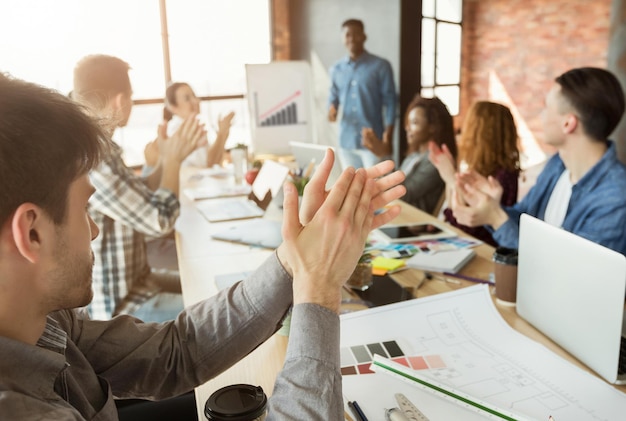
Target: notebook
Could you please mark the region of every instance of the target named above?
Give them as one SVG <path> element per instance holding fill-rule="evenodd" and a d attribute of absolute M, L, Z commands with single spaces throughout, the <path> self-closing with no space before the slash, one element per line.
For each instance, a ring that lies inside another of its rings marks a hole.
<path fill-rule="evenodd" d="M 275 197 L 282 187 L 282 185 L 289 171 L 287 167 L 271 160 L 266 160 L 260 170 L 252 186 L 252 190 L 249 196 L 245 197 L 220 198 L 208 199 L 196 202 L 197 208 L 205 218 L 212 222 L 216 222 L 241 219 L 251 218 L 263 216 L 272 198 Z"/>
<path fill-rule="evenodd" d="M 418 253 L 406 261 L 406 266 L 413 268 L 427 271 L 456 273 L 464 267 L 476 254 L 474 250 L 469 248 L 454 250 L 431 253 Z"/>
<path fill-rule="evenodd" d="M 184 194 L 194 200 L 198 200 L 224 197 L 245 196 L 249 195 L 251 192 L 251 186 L 247 184 L 241 184 L 239 185 L 232 185 L 220 186 L 216 185 L 204 186 L 198 186 L 186 188 L 183 191 Z"/>
<path fill-rule="evenodd" d="M 321 163 L 326 153 L 327 149 L 335 149 L 329 146 L 293 141 L 289 143 L 294 157 L 299 167 L 306 169 L 311 162 L 314 162 L 314 170 Z M 332 187 L 342 173 L 339 158 L 335 152 L 335 160 L 326 185 L 327 190 Z"/>
<path fill-rule="evenodd" d="M 626 258 L 621 254 L 523 213 L 520 223 L 517 299 L 517 313 L 610 383 L 625 384 L 626 380 L 623 364 L 620 369 L 620 347 L 623 342 L 624 297 L 626 290 Z"/>
<path fill-rule="evenodd" d="M 264 219 L 254 219 L 256 220 L 245 221 L 219 232 L 212 234 L 212 238 L 220 240 L 236 242 L 265 248 L 274 249 L 278 247 L 282 242 L 282 236 L 281 231 L 282 223 L 279 221 Z"/>

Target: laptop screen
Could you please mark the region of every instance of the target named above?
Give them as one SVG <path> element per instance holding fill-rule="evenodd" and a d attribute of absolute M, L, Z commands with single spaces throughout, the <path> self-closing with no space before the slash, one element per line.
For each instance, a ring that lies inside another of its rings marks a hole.
<path fill-rule="evenodd" d="M 271 160 L 265 160 L 259 172 L 252 185 L 252 192 L 260 201 L 264 198 L 268 191 L 271 191 L 273 198 L 276 197 L 282 186 L 289 172 L 289 169 L 283 165 Z"/>
<path fill-rule="evenodd" d="M 626 289 L 626 258 L 621 254 L 523 213 L 520 222 L 520 230 L 517 295 L 517 313 L 570 353 L 610 382 L 615 383 L 617 379 L 617 369 L 624 311 L 624 297 Z"/>
<path fill-rule="evenodd" d="M 329 146 L 309 143 L 291 141 L 290 145 L 292 153 L 297 163 L 300 168 L 306 168 L 310 162 L 314 162 L 316 168 L 322 161 L 326 153 L 327 149 L 335 149 Z M 334 184 L 341 174 L 341 166 L 336 152 L 335 154 L 335 160 L 326 187 L 329 188 Z"/>

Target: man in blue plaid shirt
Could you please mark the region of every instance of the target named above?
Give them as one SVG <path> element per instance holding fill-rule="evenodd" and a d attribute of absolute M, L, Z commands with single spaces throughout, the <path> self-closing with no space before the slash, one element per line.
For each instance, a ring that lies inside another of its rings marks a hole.
<path fill-rule="evenodd" d="M 121 147 L 115 145 L 110 153 L 97 168 L 91 171 L 90 178 L 96 191 L 89 201 L 89 213 L 101 231 L 101 235 L 92 243 L 95 256 L 93 279 L 94 298 L 88 309 L 93 319 L 108 319 L 117 314 L 131 314 L 145 321 L 162 321 L 174 318 L 183 309 L 182 294 L 170 291 L 180 290 L 180 280 L 176 272 L 162 273 L 149 268 L 147 257 L 145 235 L 159 237 L 170 233 L 179 214 L 178 188 L 180 163 L 207 138 L 203 128 L 192 115 L 170 139 L 165 136 L 165 126 L 160 127 L 158 144 L 161 159 L 158 168 L 145 178 L 138 177 L 123 163 Z M 120 58 L 104 55 L 91 55 L 82 59 L 75 67 L 72 98 L 83 104 L 94 114 L 103 120 L 108 134 L 112 135 L 114 128 L 126 126 L 132 106 L 132 90 L 128 73 L 130 66 Z M 163 286 L 168 284 L 174 286 L 163 290 Z"/>

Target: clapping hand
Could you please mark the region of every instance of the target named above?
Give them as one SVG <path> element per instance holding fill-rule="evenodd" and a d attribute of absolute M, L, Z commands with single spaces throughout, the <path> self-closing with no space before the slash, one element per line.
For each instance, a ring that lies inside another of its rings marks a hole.
<path fill-rule="evenodd" d="M 374 218 L 374 214 L 371 209 L 371 201 L 375 190 L 375 181 L 367 177 L 365 171 L 348 168 L 342 174 L 308 224 L 302 225 L 298 215 L 298 196 L 295 186 L 291 183 L 285 183 L 284 187 L 283 220 L 282 234 L 284 242 L 279 246 L 277 253 L 282 264 L 293 276 L 294 305 L 305 303 L 315 303 L 338 313 L 341 299 L 341 288 L 352 272 L 362 252 Z"/>
<path fill-rule="evenodd" d="M 440 148 L 435 142 L 431 141 L 428 144 L 430 162 L 437 168 L 440 176 L 448 186 L 452 186 L 455 182 L 456 166 L 454 157 L 448 148 L 445 144 Z"/>
<path fill-rule="evenodd" d="M 363 170 L 367 178 L 375 180 L 374 191 L 370 206 L 372 212 L 385 207 L 389 203 L 403 196 L 407 191 L 401 183 L 405 180 L 405 174 L 400 171 L 391 172 L 394 168 L 394 161 L 387 160 L 367 169 Z M 326 199 L 329 193 L 325 188 L 326 184 L 334 163 L 334 152 L 330 148 L 304 189 L 304 194 L 300 211 L 300 220 L 304 226 L 308 224 Z M 372 224 L 372 229 L 377 228 L 395 218 L 400 213 L 400 207 L 396 205 L 388 208 L 386 212 L 375 214 Z"/>
<path fill-rule="evenodd" d="M 153 168 L 157 167 L 159 159 L 159 154 L 158 139 L 156 139 L 147 143 L 144 149 L 144 153 L 145 163 L 148 167 L 152 167 Z"/>
<path fill-rule="evenodd" d="M 499 203 L 503 193 L 503 189 L 498 180 L 491 176 L 486 177 L 474 171 L 469 171 L 459 174 L 457 178 L 462 185 L 467 186 L 471 186 L 475 189 L 479 190 L 488 195 Z"/>
<path fill-rule="evenodd" d="M 207 143 L 205 127 L 197 120 L 197 114 L 193 114 L 184 120 L 182 124 L 178 129 L 171 137 L 167 137 L 167 122 L 163 122 L 159 127 L 158 133 L 159 135 L 157 141 L 162 160 L 174 160 L 181 162 L 192 152 L 199 147 L 203 146 Z"/>
<path fill-rule="evenodd" d="M 362 137 L 361 141 L 362 145 L 368 149 L 378 157 L 384 157 L 390 155 L 389 145 L 388 145 L 377 137 L 376 133 L 370 128 L 362 128 Z"/>
<path fill-rule="evenodd" d="M 223 136 L 227 138 L 229 134 L 232 123 L 235 113 L 231 111 L 228 115 L 222 117 L 221 114 L 218 118 L 218 125 L 217 132 L 218 136 Z"/>
<path fill-rule="evenodd" d="M 500 206 L 500 199 L 502 195 L 502 188 L 499 182 L 491 176 L 487 178 L 474 172 L 470 172 L 463 174 L 459 174 L 455 185 L 456 189 L 455 195 L 453 195 L 451 206 L 453 213 L 458 222 L 464 225 L 471 226 L 489 225 L 496 229 L 508 219 L 508 215 L 504 212 Z"/>

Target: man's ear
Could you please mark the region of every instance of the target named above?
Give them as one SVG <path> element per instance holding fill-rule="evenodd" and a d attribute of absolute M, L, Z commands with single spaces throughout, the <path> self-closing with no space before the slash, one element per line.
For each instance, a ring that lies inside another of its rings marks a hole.
<path fill-rule="evenodd" d="M 110 101 L 110 105 L 113 110 L 117 111 L 122 109 L 124 102 L 124 93 L 120 92 L 112 97 Z"/>
<path fill-rule="evenodd" d="M 45 217 L 43 211 L 37 206 L 31 203 L 24 203 L 17 208 L 12 217 L 11 222 L 11 232 L 14 239 L 17 250 L 24 258 L 32 263 L 36 263 L 41 258 L 42 242 L 42 238 L 46 225 L 51 223 L 48 217 Z"/>
<path fill-rule="evenodd" d="M 567 134 L 573 133 L 576 129 L 578 125 L 578 117 L 572 113 L 568 113 L 565 118 L 563 122 L 563 131 L 566 135 Z"/>

